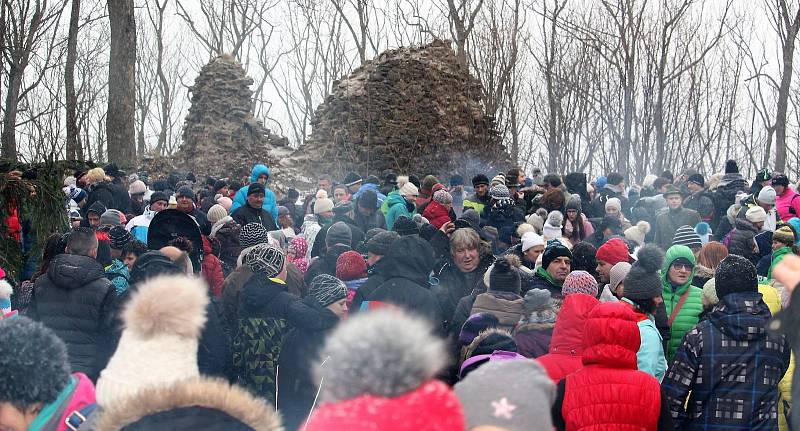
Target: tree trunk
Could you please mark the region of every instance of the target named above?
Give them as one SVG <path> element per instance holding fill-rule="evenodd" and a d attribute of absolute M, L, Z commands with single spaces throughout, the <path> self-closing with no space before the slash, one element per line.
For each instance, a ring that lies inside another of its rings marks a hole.
<path fill-rule="evenodd" d="M 135 163 L 135 74 L 136 52 L 136 32 L 133 0 L 110 0 L 108 4 L 111 33 L 109 67 L 109 89 L 106 127 L 108 160 L 122 167 L 132 167 Z"/>
<path fill-rule="evenodd" d="M 798 11 L 798 15 L 787 30 L 786 43 L 782 51 L 783 67 L 778 97 L 775 127 L 775 133 L 776 139 L 775 144 L 776 150 L 775 171 L 784 172 L 787 158 L 786 137 L 786 121 L 788 105 L 788 100 L 790 91 L 793 72 L 793 55 L 795 47 L 795 42 L 800 26 L 800 11 Z"/>
<path fill-rule="evenodd" d="M 66 158 L 69 160 L 83 160 L 82 149 L 78 142 L 77 109 L 77 97 L 75 93 L 74 76 L 74 72 L 76 60 L 77 42 L 77 38 L 79 22 L 80 0 L 72 0 L 71 13 L 70 17 L 66 59 L 64 72 L 66 101 Z"/>
<path fill-rule="evenodd" d="M 3 118 L 3 128 L 0 137 L 2 144 L 2 153 L 0 157 L 16 161 L 18 157 L 15 132 L 16 120 L 18 109 L 19 95 L 21 88 L 23 71 L 13 66 L 13 63 L 8 76 L 9 82 L 5 102 L 5 106 Z"/>

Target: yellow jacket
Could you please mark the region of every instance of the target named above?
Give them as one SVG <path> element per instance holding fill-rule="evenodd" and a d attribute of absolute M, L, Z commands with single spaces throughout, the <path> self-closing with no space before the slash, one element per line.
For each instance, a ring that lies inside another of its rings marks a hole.
<path fill-rule="evenodd" d="M 778 406 L 779 431 L 789 431 L 787 420 L 788 412 L 785 412 L 784 406 L 791 407 L 791 383 L 793 375 L 795 362 L 793 353 L 790 358 L 790 363 L 786 373 L 782 380 L 780 381 L 778 386 L 780 394 Z M 776 288 L 772 286 L 764 284 L 759 284 L 758 290 L 762 295 L 763 300 L 768 307 L 772 315 L 774 315 L 781 310 L 781 299 Z"/>

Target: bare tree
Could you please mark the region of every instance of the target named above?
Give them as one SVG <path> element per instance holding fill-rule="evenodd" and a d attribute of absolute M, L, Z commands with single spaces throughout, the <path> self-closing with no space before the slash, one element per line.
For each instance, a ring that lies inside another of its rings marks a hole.
<path fill-rule="evenodd" d="M 483 4 L 483 0 L 477 0 L 476 4 L 473 3 L 474 0 L 447 0 L 448 19 L 450 24 L 450 30 L 456 49 L 456 56 L 460 64 L 466 67 L 469 63 L 467 56 L 468 48 L 467 46 L 469 38 L 474 28 L 476 18 Z"/>
<path fill-rule="evenodd" d="M 77 107 L 77 96 L 75 92 L 75 84 L 74 75 L 77 52 L 77 40 L 79 24 L 80 10 L 80 0 L 72 0 L 67 47 L 67 52 L 64 73 L 66 100 L 66 155 L 67 159 L 83 159 L 83 152 L 81 147 L 78 142 Z"/>
<path fill-rule="evenodd" d="M 116 0 L 108 3 L 111 35 L 109 70 L 109 81 L 115 84 L 109 86 L 108 111 L 106 123 L 107 149 L 109 161 L 114 162 L 121 166 L 131 166 L 135 161 L 136 154 L 134 130 L 135 119 L 136 47 L 136 26 L 133 0 Z"/>
<path fill-rule="evenodd" d="M 17 118 L 20 101 L 34 88 L 40 83 L 48 69 L 54 67 L 59 58 L 52 56 L 56 51 L 55 29 L 58 25 L 65 2 L 58 2 L 49 5 L 47 0 L 26 1 L 2 0 L 5 18 L 4 25 L 5 29 L 4 34 L 5 43 L 2 47 L 3 61 L 7 68 L 8 85 L 3 110 L 2 132 L 0 136 L 2 147 L 0 157 L 16 160 L 18 156 L 16 137 Z M 32 54 L 43 46 L 48 46 L 42 67 L 36 76 L 26 76 L 26 69 L 30 62 Z M 25 84 L 26 78 L 32 78 L 29 84 Z"/>
<path fill-rule="evenodd" d="M 787 158 L 786 137 L 786 127 L 788 104 L 793 72 L 793 60 L 796 40 L 800 27 L 800 6 L 794 12 L 790 11 L 786 0 L 768 0 L 767 4 L 771 11 L 770 18 L 779 38 L 781 49 L 781 62 L 780 83 L 777 102 L 775 124 L 775 143 L 776 149 L 775 170 L 784 172 Z"/>

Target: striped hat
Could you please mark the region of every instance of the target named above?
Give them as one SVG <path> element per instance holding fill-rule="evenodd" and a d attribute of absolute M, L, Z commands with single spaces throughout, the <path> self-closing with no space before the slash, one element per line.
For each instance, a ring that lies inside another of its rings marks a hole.
<path fill-rule="evenodd" d="M 676 230 L 673 239 L 672 245 L 684 245 L 690 248 L 697 247 L 702 247 L 702 242 L 700 237 L 691 226 L 683 225 Z"/>
<path fill-rule="evenodd" d="M 241 248 L 248 248 L 260 244 L 269 242 L 269 235 L 267 230 L 261 223 L 248 223 L 241 228 L 239 236 L 239 240 Z"/>
<path fill-rule="evenodd" d="M 249 267 L 252 272 L 258 274 L 262 274 L 269 278 L 275 277 L 280 274 L 284 267 L 286 257 L 283 251 L 279 248 L 266 243 L 262 243 L 252 247 L 245 255 L 243 259 L 243 264 Z"/>
<path fill-rule="evenodd" d="M 344 283 L 339 279 L 328 274 L 319 274 L 311 282 L 308 295 L 318 302 L 321 306 L 325 307 L 347 297 L 347 289 Z"/>

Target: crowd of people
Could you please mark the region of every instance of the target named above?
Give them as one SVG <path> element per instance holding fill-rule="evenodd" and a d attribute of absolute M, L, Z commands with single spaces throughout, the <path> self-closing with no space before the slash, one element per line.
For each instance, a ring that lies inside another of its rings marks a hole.
<path fill-rule="evenodd" d="M 470 178 L 403 175 L 319 177 L 315 189 L 303 195 L 294 189 L 271 190 L 269 167 L 256 163 L 248 179 L 210 178 L 200 183 L 192 173 L 151 179 L 146 171 L 128 174 L 114 165 L 71 173 L 63 182 L 69 225 L 59 232 L 6 231 L 17 240 L 47 236 L 42 253 L 22 268 L 0 268 L 0 430 L 222 429 L 289 430 L 789 430 L 800 425 L 800 415 L 792 409 L 794 358 L 800 327 L 796 285 L 800 282 L 800 194 L 785 174 L 762 170 L 749 182 L 731 159 L 720 173 L 706 177 L 694 170 L 646 176 L 640 186 L 613 172 L 589 181 L 584 173 L 528 175 L 521 169 Z M 21 205 L 5 220 L 6 226 L 31 226 Z"/>

